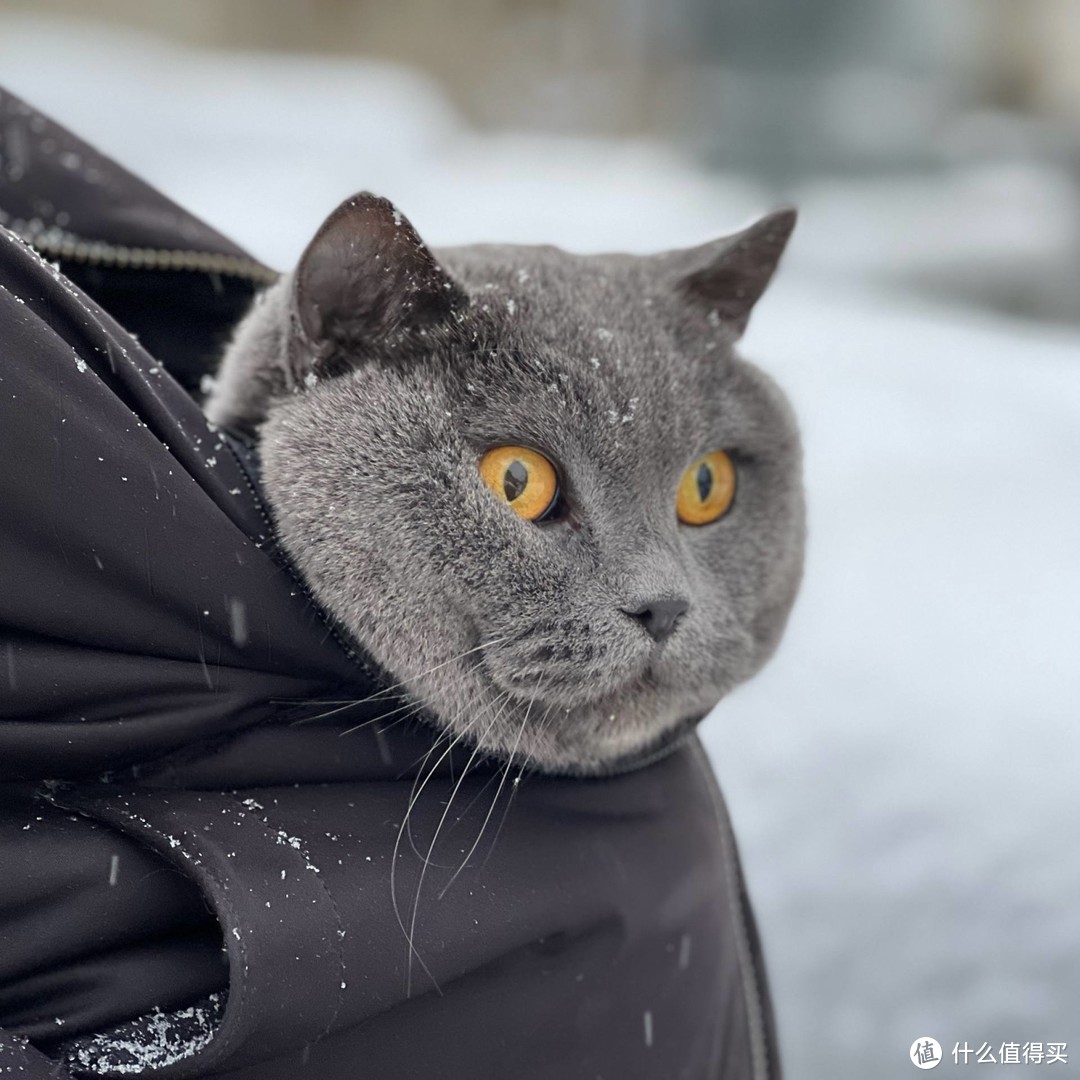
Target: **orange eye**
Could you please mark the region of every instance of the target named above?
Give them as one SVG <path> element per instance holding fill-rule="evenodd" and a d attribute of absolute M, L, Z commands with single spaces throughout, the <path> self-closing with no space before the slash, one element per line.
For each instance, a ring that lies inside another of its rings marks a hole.
<path fill-rule="evenodd" d="M 684 473 L 678 486 L 676 503 L 677 515 L 683 523 L 696 526 L 710 523 L 720 518 L 730 507 L 735 493 L 736 479 L 734 466 L 729 456 L 723 451 L 714 451 L 693 463 Z"/>
<path fill-rule="evenodd" d="M 485 453 L 479 461 L 479 471 L 484 482 L 524 520 L 533 521 L 539 519 L 550 509 L 558 494 L 557 476 L 553 465 L 542 455 L 525 447 L 511 445 L 493 448 Z"/>

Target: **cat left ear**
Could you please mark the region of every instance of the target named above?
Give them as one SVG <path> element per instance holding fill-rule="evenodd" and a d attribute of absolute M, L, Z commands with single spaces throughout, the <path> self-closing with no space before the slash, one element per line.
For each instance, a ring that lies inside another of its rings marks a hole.
<path fill-rule="evenodd" d="M 328 217 L 302 255 L 294 280 L 294 309 L 318 373 L 335 374 L 350 367 L 358 357 L 393 346 L 448 320 L 469 303 L 466 294 L 446 273 L 408 221 L 387 199 L 363 192 L 345 201 Z"/>
<path fill-rule="evenodd" d="M 765 291 L 776 269 L 796 223 L 797 213 L 792 207 L 770 213 L 741 232 L 688 251 L 677 253 L 681 272 L 675 288 L 688 300 L 705 308 L 732 327 L 738 336 L 744 332 L 752 309 Z"/>

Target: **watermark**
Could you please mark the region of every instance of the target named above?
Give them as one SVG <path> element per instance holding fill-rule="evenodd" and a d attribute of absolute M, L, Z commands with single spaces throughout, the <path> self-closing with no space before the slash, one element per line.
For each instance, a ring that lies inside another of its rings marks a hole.
<path fill-rule="evenodd" d="M 942 1048 L 936 1039 L 928 1036 L 922 1036 L 914 1041 L 911 1045 L 909 1055 L 912 1062 L 919 1069 L 931 1069 L 940 1064 L 942 1057 Z"/>
<path fill-rule="evenodd" d="M 1067 1042 L 1005 1042 L 995 1045 L 985 1041 L 974 1047 L 966 1041 L 954 1043 L 951 1053 L 952 1063 L 961 1065 L 980 1064 L 1052 1065 L 1069 1063 Z M 909 1054 L 911 1062 L 918 1068 L 923 1070 L 935 1068 L 949 1057 L 943 1053 L 941 1044 L 931 1036 L 920 1036 L 910 1045 Z"/>
<path fill-rule="evenodd" d="M 999 1044 L 996 1048 L 988 1042 L 983 1042 L 976 1048 L 966 1042 L 955 1044 L 952 1053 L 954 1064 L 1068 1064 L 1067 1042 L 1007 1042 Z"/>

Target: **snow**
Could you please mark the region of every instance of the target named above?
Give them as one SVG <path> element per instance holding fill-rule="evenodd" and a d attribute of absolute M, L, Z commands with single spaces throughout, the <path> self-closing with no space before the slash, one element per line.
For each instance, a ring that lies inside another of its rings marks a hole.
<path fill-rule="evenodd" d="M 761 675 L 721 704 L 702 731 L 729 803 L 766 950 L 789 1080 L 883 1080 L 911 1076 L 907 1048 L 919 1036 L 936 1037 L 950 1056 L 953 1044 L 1070 1040 L 1080 1055 L 1080 865 L 1074 840 L 1080 817 L 1080 662 L 1080 489 L 1080 332 L 945 306 L 886 285 L 931 271 L 958 277 L 1060 266 L 1078 219 L 1076 194 L 1052 174 L 1015 162 L 961 167 L 949 178 L 819 185 L 807 190 L 789 266 L 755 314 L 744 346 L 789 391 L 804 427 L 811 532 L 805 586 L 779 654 Z M 581 250 L 647 250 L 700 242 L 738 227 L 775 200 L 741 179 L 706 175 L 663 145 L 469 132 L 425 79 L 393 68 L 300 58 L 205 54 L 95 29 L 6 17 L 0 20 L 0 66 L 7 82 L 276 266 L 289 266 L 328 210 L 359 187 L 390 195 L 431 243 L 483 240 L 546 241 Z"/>
<path fill-rule="evenodd" d="M 769 668 L 718 708 L 704 732 L 731 807 L 761 921 L 791 1076 L 902 1076 L 910 1066 L 894 1053 L 923 1034 L 943 1043 L 1080 1038 L 1073 1005 L 1080 999 L 1080 912 L 1074 902 L 1080 879 L 1074 840 L 1080 807 L 1074 772 L 1079 756 L 1080 508 L 1074 462 L 1080 450 L 1080 336 L 880 295 L 820 289 L 792 277 L 764 304 L 747 345 L 791 393 L 805 430 L 811 543 L 804 588 L 781 652 Z M 817 1065 L 802 1059 L 830 1043 L 839 1056 Z"/>
<path fill-rule="evenodd" d="M 206 999 L 189 1008 L 167 1013 L 158 1010 L 102 1034 L 77 1038 L 64 1046 L 64 1055 L 71 1066 L 91 1074 L 126 1075 L 144 1074 L 176 1064 L 196 1054 L 212 1040 L 223 1015 L 224 1001 L 219 994 L 211 994 Z"/>

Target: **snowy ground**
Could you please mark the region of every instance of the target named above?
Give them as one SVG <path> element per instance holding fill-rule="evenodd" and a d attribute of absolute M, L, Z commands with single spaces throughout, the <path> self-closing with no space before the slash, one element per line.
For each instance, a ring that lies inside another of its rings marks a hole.
<path fill-rule="evenodd" d="M 915 263 L 975 274 L 1023 265 L 1048 267 L 1067 257 L 1062 223 L 1076 226 L 1076 198 L 1058 180 L 1016 165 L 957 174 L 949 183 L 806 192 L 803 230 L 783 279 L 759 309 L 745 347 L 790 390 L 805 429 L 812 534 L 805 588 L 781 653 L 763 675 L 722 704 L 703 729 L 735 820 L 767 950 L 789 1080 L 885 1080 L 913 1075 L 906 1049 L 921 1034 L 952 1043 L 1069 1041 L 1072 1063 L 1049 1075 L 1080 1072 L 1080 783 L 1080 481 L 1080 333 L 952 309 L 854 279 L 904 277 Z M 279 267 L 291 262 L 322 217 L 342 197 L 363 186 L 392 196 L 433 244 L 482 239 L 553 241 L 580 250 L 658 248 L 696 242 L 738 226 L 770 200 L 743 182 L 704 176 L 660 146 L 468 134 L 430 86 L 412 75 L 368 65 L 186 53 L 148 42 L 7 19 L 0 23 L 0 79 Z"/>

